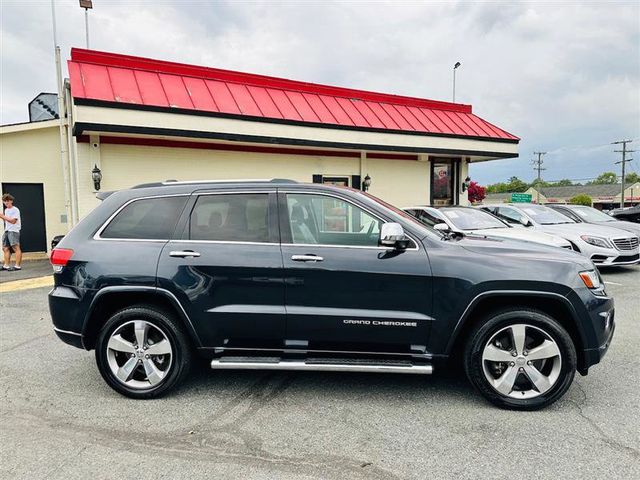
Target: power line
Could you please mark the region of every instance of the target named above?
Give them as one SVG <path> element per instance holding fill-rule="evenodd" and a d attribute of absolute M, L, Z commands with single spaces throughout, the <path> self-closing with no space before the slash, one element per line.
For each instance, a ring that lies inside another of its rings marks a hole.
<path fill-rule="evenodd" d="M 635 151 L 633 150 L 627 150 L 627 143 L 631 143 L 633 140 L 623 140 L 621 141 L 612 142 L 612 145 L 617 145 L 622 144 L 622 150 L 614 150 L 614 152 L 622 153 L 622 160 L 618 162 L 615 162 L 615 164 L 621 164 L 621 193 L 620 208 L 624 208 L 624 202 L 625 180 L 625 167 L 626 163 L 631 162 L 632 159 L 627 159 L 626 155 Z"/>

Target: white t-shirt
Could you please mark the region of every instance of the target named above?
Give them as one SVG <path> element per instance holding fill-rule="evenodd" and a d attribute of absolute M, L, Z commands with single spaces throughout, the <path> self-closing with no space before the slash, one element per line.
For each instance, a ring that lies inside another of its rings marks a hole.
<path fill-rule="evenodd" d="M 19 232 L 21 228 L 21 224 L 20 213 L 19 209 L 14 206 L 5 209 L 4 214 L 6 217 L 13 218 L 17 218 L 17 223 L 11 223 L 7 221 L 3 222 L 6 224 L 4 226 L 6 231 Z"/>

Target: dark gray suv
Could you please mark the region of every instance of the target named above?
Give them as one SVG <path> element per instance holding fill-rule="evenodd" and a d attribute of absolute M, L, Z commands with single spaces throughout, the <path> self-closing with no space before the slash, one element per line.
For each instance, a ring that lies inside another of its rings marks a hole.
<path fill-rule="evenodd" d="M 461 361 L 472 384 L 493 404 L 514 409 L 538 409 L 555 401 L 568 390 L 576 370 L 584 374 L 604 356 L 614 332 L 614 306 L 592 262 L 570 251 L 497 238 L 453 236 L 428 228 L 403 212 L 363 192 L 345 188 L 276 181 L 170 182 L 144 185 L 102 196 L 104 202 L 64 237 L 51 254 L 55 285 L 48 298 L 55 331 L 63 341 L 83 349 L 95 349 L 97 365 L 104 379 L 114 390 L 133 398 L 159 397 L 185 378 L 194 354 L 207 359 L 213 369 L 284 369 L 429 374 L 451 360 Z"/>

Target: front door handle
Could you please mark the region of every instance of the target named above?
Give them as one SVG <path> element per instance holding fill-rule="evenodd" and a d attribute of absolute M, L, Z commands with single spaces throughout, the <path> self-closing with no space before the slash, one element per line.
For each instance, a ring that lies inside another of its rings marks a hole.
<path fill-rule="evenodd" d="M 322 257 L 315 255 L 292 255 L 291 258 L 293 261 L 304 262 L 320 262 L 324 260 L 323 257 Z"/>
<path fill-rule="evenodd" d="M 182 251 L 171 251 L 169 255 L 172 257 L 177 257 L 181 258 L 190 257 L 199 257 L 201 253 L 190 250 L 186 250 Z"/>

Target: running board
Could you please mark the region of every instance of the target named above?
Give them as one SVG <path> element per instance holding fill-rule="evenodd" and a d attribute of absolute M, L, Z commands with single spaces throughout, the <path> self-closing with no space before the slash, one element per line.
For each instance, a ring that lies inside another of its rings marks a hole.
<path fill-rule="evenodd" d="M 399 373 L 410 374 L 433 374 L 433 366 L 424 364 L 417 365 L 407 361 L 378 361 L 346 359 L 334 359 L 330 358 L 322 359 L 290 360 L 273 357 L 222 357 L 211 361 L 211 369 L 249 369 L 272 370 L 287 370 L 349 372 Z"/>

